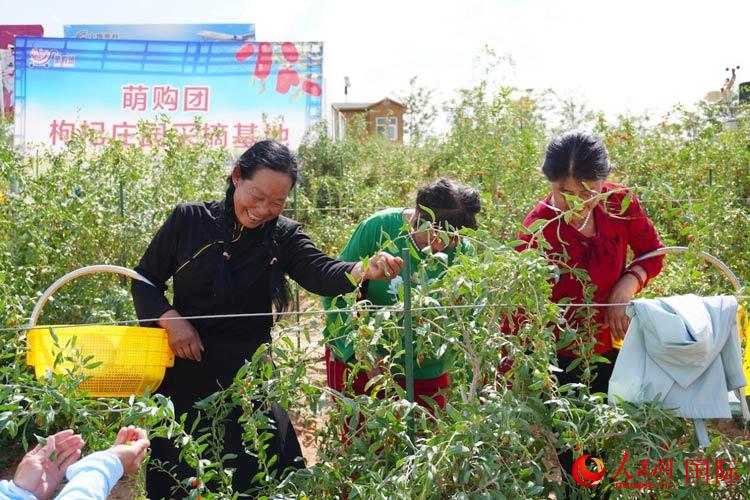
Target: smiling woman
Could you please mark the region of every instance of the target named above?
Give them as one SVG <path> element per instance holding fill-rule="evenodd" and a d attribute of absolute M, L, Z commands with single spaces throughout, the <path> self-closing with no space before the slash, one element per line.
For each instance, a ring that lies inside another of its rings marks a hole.
<path fill-rule="evenodd" d="M 361 262 L 351 263 L 331 259 L 318 250 L 296 222 L 281 216 L 287 196 L 297 180 L 297 161 L 285 146 L 273 141 L 262 141 L 249 148 L 232 168 L 224 201 L 179 204 L 154 237 L 136 269 L 156 286 L 133 283 L 132 292 L 138 318 L 160 318 L 157 323 L 168 331 L 170 346 L 177 356 L 174 367 L 168 371 L 158 392 L 171 397 L 177 418 L 186 413 L 190 423 L 197 415 L 194 403 L 229 385 L 238 369 L 265 343 L 270 342 L 273 305 L 277 311 L 288 309 L 289 299 L 286 274 L 315 294 L 336 295 L 352 291 L 354 287 L 347 274 L 358 280 L 378 280 L 400 272 L 401 260 L 386 254 L 375 255 L 366 270 Z M 225 423 L 224 453 L 237 456 L 224 462 L 226 467 L 236 468 L 233 478 L 234 491 L 244 492 L 251 486 L 251 480 L 258 471 L 257 459 L 245 453 L 240 423 L 240 409 L 236 408 Z M 302 466 L 301 453 L 293 427 L 283 410 L 275 407 L 276 434 L 267 451 L 269 457 L 276 455 L 278 469 Z M 182 481 L 196 473 L 179 463 L 178 450 L 167 439 L 153 439 L 152 457 L 176 467 L 173 474 Z M 172 498 L 173 477 L 152 468 L 147 473 L 148 498 Z M 187 319 L 183 316 L 227 315 L 244 313 L 268 313 L 260 316 Z M 175 299 L 171 305 L 165 297 L 166 282 L 172 278 Z"/>
<path fill-rule="evenodd" d="M 288 149 L 273 141 L 263 141 L 243 154 L 232 171 L 228 195 L 232 195 L 235 213 L 239 222 L 245 227 L 253 229 L 278 217 L 283 210 L 289 193 L 297 179 L 296 162 Z M 295 168 L 289 166 L 294 164 Z"/>

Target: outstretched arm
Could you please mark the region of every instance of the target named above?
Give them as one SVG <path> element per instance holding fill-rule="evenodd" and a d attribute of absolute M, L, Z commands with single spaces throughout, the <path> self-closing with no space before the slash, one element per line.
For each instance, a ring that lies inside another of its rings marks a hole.
<path fill-rule="evenodd" d="M 56 500 L 99 500 L 107 498 L 117 481 L 125 474 L 131 474 L 137 471 L 145 458 L 150 444 L 144 430 L 132 426 L 120 428 L 114 445 L 106 451 L 97 452 L 87 456 L 72 466 L 68 468 L 67 475 L 69 482 L 56 498 Z"/>

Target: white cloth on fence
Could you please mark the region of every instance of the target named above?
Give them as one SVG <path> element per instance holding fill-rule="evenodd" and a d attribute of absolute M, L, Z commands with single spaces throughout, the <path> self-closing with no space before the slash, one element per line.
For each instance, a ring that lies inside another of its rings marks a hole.
<path fill-rule="evenodd" d="M 747 383 L 743 370 L 737 322 L 737 301 L 733 296 L 700 297 L 691 294 L 657 299 L 639 299 L 631 302 L 626 309 L 631 322 L 609 382 L 609 402 L 615 405 L 618 398 L 637 404 L 658 400 L 663 408 L 675 410 L 678 416 L 695 419 L 697 435 L 702 448 L 709 445 L 702 418 L 731 418 L 727 391 L 739 390 L 744 418 L 750 419 L 743 389 Z"/>

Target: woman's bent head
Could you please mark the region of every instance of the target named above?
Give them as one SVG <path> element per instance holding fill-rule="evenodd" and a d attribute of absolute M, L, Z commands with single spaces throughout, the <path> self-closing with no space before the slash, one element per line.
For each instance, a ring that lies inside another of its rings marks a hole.
<path fill-rule="evenodd" d="M 573 196 L 585 201 L 597 195 L 601 192 L 603 184 L 611 172 L 611 167 L 605 145 L 601 139 L 589 133 L 581 131 L 571 131 L 562 134 L 551 141 L 547 147 L 542 167 L 542 171 L 550 183 L 553 194 L 553 201 L 557 207 L 563 210 L 567 208 L 566 197 Z"/>
<path fill-rule="evenodd" d="M 443 177 L 430 184 L 419 189 L 416 200 L 414 228 L 419 228 L 422 222 L 427 221 L 440 230 L 457 230 L 465 227 L 477 229 L 476 215 L 481 211 L 480 197 L 475 189 L 461 184 L 452 179 Z M 433 251 L 442 251 L 446 245 L 433 228 L 414 233 L 415 240 L 422 240 L 431 247 Z M 458 242 L 458 238 L 452 237 L 447 245 L 456 246 Z"/>

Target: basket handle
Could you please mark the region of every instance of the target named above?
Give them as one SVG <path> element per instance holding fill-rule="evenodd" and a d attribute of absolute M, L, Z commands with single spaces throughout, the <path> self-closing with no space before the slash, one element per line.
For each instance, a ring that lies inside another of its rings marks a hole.
<path fill-rule="evenodd" d="M 731 283 L 736 293 L 740 292 L 742 288 L 740 280 L 731 270 L 728 266 L 715 256 L 702 251 L 693 251 L 699 258 L 710 263 L 719 269 L 728 279 Z M 691 251 L 690 247 L 676 246 L 663 247 L 642 255 L 630 262 L 626 269 L 642 261 L 658 256 L 670 254 L 679 254 Z"/>
<path fill-rule="evenodd" d="M 118 274 L 141 281 L 150 285 L 155 286 L 152 282 L 132 269 L 113 265 L 95 265 L 83 267 L 70 272 L 57 280 L 44 291 L 37 301 L 31 315 L 29 322 L 29 328 L 33 328 L 40 316 L 42 307 L 45 305 L 51 295 L 68 282 L 76 278 L 86 275 L 102 272 Z"/>

